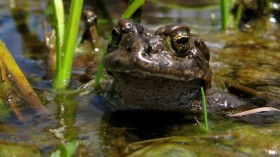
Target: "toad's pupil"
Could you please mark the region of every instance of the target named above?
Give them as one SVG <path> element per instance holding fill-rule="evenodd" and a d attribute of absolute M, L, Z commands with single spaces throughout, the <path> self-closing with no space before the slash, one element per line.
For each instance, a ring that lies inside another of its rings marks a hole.
<path fill-rule="evenodd" d="M 176 42 L 179 44 L 184 44 L 188 43 L 188 37 L 180 37 Z"/>

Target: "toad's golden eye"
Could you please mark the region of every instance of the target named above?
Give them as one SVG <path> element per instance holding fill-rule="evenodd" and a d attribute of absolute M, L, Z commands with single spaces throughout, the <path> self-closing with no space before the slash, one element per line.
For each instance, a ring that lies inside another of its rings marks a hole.
<path fill-rule="evenodd" d="M 118 44 L 120 41 L 122 37 L 121 29 L 120 28 L 116 26 L 116 28 L 115 26 L 112 30 L 112 41 L 115 43 L 113 44 Z"/>
<path fill-rule="evenodd" d="M 179 57 L 183 57 L 187 55 L 191 48 L 191 43 L 192 43 L 191 39 L 188 34 L 182 34 L 180 33 L 176 35 L 171 39 L 171 43 L 173 50 L 174 48 L 175 54 L 175 55 Z"/>

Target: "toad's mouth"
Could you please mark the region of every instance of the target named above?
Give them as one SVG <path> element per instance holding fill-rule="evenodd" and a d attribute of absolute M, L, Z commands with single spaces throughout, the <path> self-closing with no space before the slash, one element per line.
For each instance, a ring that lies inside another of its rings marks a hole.
<path fill-rule="evenodd" d="M 132 82 L 138 82 L 137 85 L 140 81 L 143 83 L 148 82 L 151 80 L 153 81 L 156 80 L 154 85 L 159 83 L 162 82 L 168 82 L 173 83 L 171 82 L 178 83 L 182 83 L 192 82 L 200 86 L 202 85 L 204 80 L 202 78 L 200 79 L 196 78 L 190 79 L 181 78 L 176 76 L 170 75 L 167 74 L 167 75 L 152 73 L 139 71 L 135 72 L 129 71 L 124 72 L 122 71 L 108 71 L 108 73 L 114 77 L 117 81 Z M 146 82 L 143 82 L 141 81 L 145 81 Z M 144 87 L 144 84 L 143 85 Z"/>
<path fill-rule="evenodd" d="M 201 77 L 192 77 L 194 76 L 192 72 L 190 72 L 190 74 L 181 75 L 177 75 L 173 73 L 160 73 L 143 70 L 129 70 L 117 69 L 113 69 L 111 70 L 107 68 L 107 72 L 115 77 L 116 77 L 116 74 L 126 74 L 126 76 L 131 76 L 141 78 L 150 78 L 155 77 L 172 80 L 185 81 L 189 81 L 194 80 L 203 79 L 204 75 L 201 75 Z"/>
<path fill-rule="evenodd" d="M 170 74 L 154 73 L 147 71 L 141 70 L 143 71 L 137 70 L 138 71 L 124 70 L 125 71 L 120 70 L 116 70 L 108 71 L 107 69 L 107 72 L 111 75 L 115 76 L 116 77 L 120 76 L 125 77 L 132 77 L 145 79 L 152 78 L 156 77 L 165 79 L 176 80 L 187 81 L 191 79 L 186 79 L 186 77 L 182 77 Z"/>

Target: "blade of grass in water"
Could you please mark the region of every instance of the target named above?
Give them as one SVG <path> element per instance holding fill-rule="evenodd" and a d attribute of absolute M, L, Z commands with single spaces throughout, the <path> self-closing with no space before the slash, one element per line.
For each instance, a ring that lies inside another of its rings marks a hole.
<path fill-rule="evenodd" d="M 209 129 L 208 126 L 208 122 L 207 111 L 206 104 L 206 100 L 203 87 L 201 87 L 202 101 L 203 108 L 204 122 L 204 129 L 206 133 L 207 133 Z"/>
<path fill-rule="evenodd" d="M 135 11 L 144 4 L 145 0 L 135 0 L 126 10 L 121 17 L 122 18 L 130 18 Z M 107 53 L 107 52 L 108 44 L 107 45 L 105 48 L 104 48 L 102 56 L 101 63 L 99 65 L 95 80 L 94 84 L 94 88 L 98 87 L 100 79 L 101 79 L 104 67 L 104 66 L 103 62 L 105 57 Z M 108 40 L 108 42 L 109 44 L 110 43 L 112 39 L 111 35 Z"/>
<path fill-rule="evenodd" d="M 65 144 L 59 144 L 58 146 L 58 150 L 52 153 L 51 156 L 52 157 L 72 157 L 76 151 L 79 144 L 79 142 L 77 141 L 73 141 L 69 142 Z"/>
<path fill-rule="evenodd" d="M 226 29 L 228 25 L 229 15 L 228 0 L 220 0 L 221 14 L 221 26 L 222 30 L 226 30 Z"/>
<path fill-rule="evenodd" d="M 59 65 L 61 64 L 61 68 L 57 68 L 57 73 L 55 81 L 55 86 L 57 89 L 64 88 L 69 84 L 72 69 L 72 65 L 74 54 L 79 25 L 80 21 L 81 14 L 82 12 L 83 0 L 72 0 L 71 3 L 69 19 L 67 25 L 65 34 L 64 43 L 65 48 L 63 52 L 61 60 L 61 63 L 58 64 Z"/>
<path fill-rule="evenodd" d="M 237 14 L 235 19 L 234 20 L 234 28 L 237 32 L 239 28 L 238 29 L 239 25 L 239 21 L 240 21 L 243 9 L 243 6 L 241 5 L 239 5 L 237 10 Z"/>
<path fill-rule="evenodd" d="M 61 0 L 52 0 L 51 2 L 53 13 L 54 11 L 54 18 L 56 37 L 56 69 L 60 69 L 62 68 L 61 65 L 62 54 L 64 39 L 65 25 L 65 21 L 64 10 L 63 1 Z M 56 70 L 57 73 L 61 71 L 60 70 Z M 56 74 L 56 77 L 58 77 L 58 74 Z"/>
<path fill-rule="evenodd" d="M 122 15 L 121 18 L 130 18 L 136 10 L 144 4 L 145 0 L 135 0 L 125 11 Z"/>

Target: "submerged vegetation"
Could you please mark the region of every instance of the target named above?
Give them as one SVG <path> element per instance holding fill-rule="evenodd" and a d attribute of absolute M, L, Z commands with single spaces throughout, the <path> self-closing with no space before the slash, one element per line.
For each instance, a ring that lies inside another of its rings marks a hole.
<path fill-rule="evenodd" d="M 51 154 L 51 157 L 72 157 L 75 153 L 77 149 L 79 142 L 77 141 L 72 141 L 66 144 L 61 144 L 58 146 L 58 150 Z"/>
<path fill-rule="evenodd" d="M 203 107 L 203 118 L 194 114 L 170 113 L 165 114 L 161 113 L 114 112 L 107 108 L 103 100 L 99 100 L 99 95 L 81 96 L 79 89 L 77 93 L 59 91 L 69 86 L 70 80 L 74 80 L 70 88 L 76 88 L 82 84 L 77 76 L 82 70 L 72 69 L 73 59 L 75 66 L 86 61 L 75 62 L 75 51 L 82 51 L 77 43 L 77 38 L 81 24 L 80 20 L 83 6 L 83 0 L 71 0 L 69 16 L 65 16 L 63 0 L 50 0 L 54 23 L 55 35 L 56 73 L 52 84 L 58 92 L 51 90 L 49 81 L 44 80 L 36 75 L 32 82 L 41 82 L 35 85 L 36 93 L 15 62 L 4 44 L 0 41 L 0 68 L 1 72 L 0 93 L 0 156 L 9 156 L 13 149 L 22 150 L 23 154 L 31 151 L 30 156 L 44 156 L 48 155 L 53 157 L 88 156 L 102 156 L 107 153 L 112 156 L 118 154 L 126 156 L 163 155 L 167 156 L 179 153 L 192 156 L 199 154 L 206 155 L 221 156 L 225 154 L 229 156 L 274 155 L 279 155 L 280 150 L 279 143 L 279 109 L 279 91 L 279 73 L 274 69 L 265 69 L 271 66 L 279 65 L 279 52 L 280 47 L 277 41 L 280 37 L 278 29 L 274 36 L 268 39 L 273 33 L 269 32 L 261 35 L 247 34 L 263 28 L 261 28 L 249 23 L 251 19 L 245 19 L 248 6 L 233 0 L 220 0 L 221 18 L 219 29 L 231 31 L 217 31 L 209 36 L 209 32 L 204 34 L 206 39 L 214 53 L 212 60 L 214 64 L 214 71 L 226 77 L 233 77 L 237 81 L 244 83 L 244 86 L 237 86 L 233 83 L 227 83 L 224 88 L 228 87 L 233 93 L 252 104 L 248 109 L 269 104 L 272 108 L 263 108 L 259 110 L 250 110 L 243 112 L 231 113 L 231 111 L 223 111 L 219 113 L 207 113 L 206 94 L 205 89 L 201 88 L 201 96 Z M 93 78 L 89 86 L 98 94 L 100 87 L 106 89 L 105 85 L 100 85 L 100 81 L 107 81 L 105 75 L 103 80 L 104 68 L 103 61 L 112 37 L 108 35 L 111 30 L 106 30 L 104 35 L 107 40 L 101 44 L 100 64 L 93 63 L 95 70 Z M 134 12 L 144 5 L 145 0 L 134 0 L 120 18 L 131 18 Z M 268 0 L 264 0 L 266 3 L 262 4 L 261 8 L 266 8 L 264 12 L 252 20 L 261 20 L 259 27 L 264 20 L 268 21 L 269 10 Z M 167 19 L 161 15 L 169 15 L 168 10 L 159 9 L 167 14 L 159 14 L 150 21 L 143 21 L 147 24 L 157 23 L 157 18 L 161 17 L 163 21 Z M 33 145 L 19 145 L 7 142 L 2 142 L 2 138 L 8 141 L 28 143 Z M 204 121 L 204 133 L 197 125 L 200 121 Z M 244 88 L 245 85 L 261 91 L 260 92 L 250 91 L 250 88 Z M 260 9 L 253 4 L 249 9 L 254 11 Z M 20 99 L 28 103 L 30 107 L 26 109 Z M 167 22 L 181 22 L 182 19 L 172 19 Z M 91 55 L 86 54 L 86 59 L 91 59 Z M 271 60 L 268 64 L 264 56 Z M 251 50 L 259 54 L 252 55 Z M 261 69 L 255 68 L 255 62 Z M 1 150 L 8 150 L 7 155 Z M 29 108 L 35 111 L 35 115 L 31 112 Z M 269 73 L 263 75 L 262 70 Z M 220 32 L 230 34 L 230 37 Z M 242 79 L 236 77 L 244 75 Z M 51 115 L 56 114 L 56 119 Z M 211 130 L 209 134 L 209 123 Z M 240 70 L 234 69 L 237 66 Z"/>

